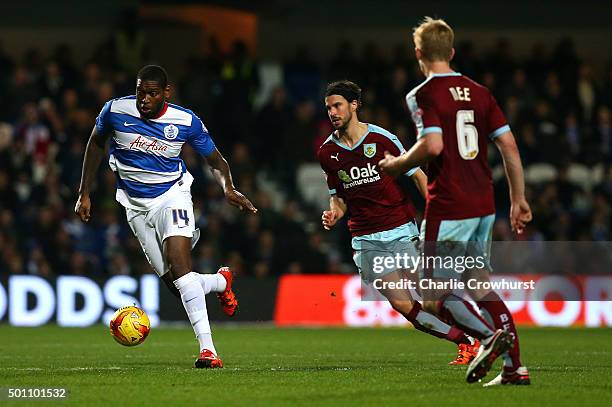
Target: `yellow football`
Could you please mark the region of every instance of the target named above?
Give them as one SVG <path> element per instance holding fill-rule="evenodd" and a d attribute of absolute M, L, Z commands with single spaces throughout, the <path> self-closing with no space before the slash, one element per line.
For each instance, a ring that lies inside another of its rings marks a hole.
<path fill-rule="evenodd" d="M 110 330 L 113 337 L 117 342 L 125 346 L 134 346 L 142 343 L 146 338 L 150 331 L 150 321 L 145 311 L 138 307 L 134 306 L 124 306 L 117 310 L 112 317 L 110 323 Z"/>

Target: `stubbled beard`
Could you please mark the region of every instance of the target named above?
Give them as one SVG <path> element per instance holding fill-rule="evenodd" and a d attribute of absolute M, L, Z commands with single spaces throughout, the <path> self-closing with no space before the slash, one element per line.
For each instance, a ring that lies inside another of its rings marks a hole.
<path fill-rule="evenodd" d="M 344 120 L 340 126 L 335 129 L 340 130 L 346 130 L 346 129 L 352 118 L 352 113 L 349 113 L 348 117 L 347 118 L 345 122 Z"/>

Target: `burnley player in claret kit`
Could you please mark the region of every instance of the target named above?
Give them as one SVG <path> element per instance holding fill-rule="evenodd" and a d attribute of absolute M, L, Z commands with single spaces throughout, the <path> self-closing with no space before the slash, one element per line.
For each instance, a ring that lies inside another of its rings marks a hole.
<path fill-rule="evenodd" d="M 494 98 L 486 88 L 450 68 L 450 61 L 454 55 L 453 41 L 454 33 L 445 21 L 426 18 L 414 31 L 416 57 L 426 80 L 410 92 L 406 97 L 417 131 L 417 143 L 404 155 L 390 153 L 379 164 L 382 170 L 389 175 L 398 176 L 408 168 L 427 165 L 428 191 L 425 215 L 421 232 L 426 242 L 467 242 L 480 248 L 487 256 L 490 249 L 492 229 L 495 218 L 495 210 L 492 179 L 487 160 L 487 148 L 489 140 L 494 143 L 502 155 L 510 192 L 511 203 L 510 220 L 513 231 L 520 233 L 531 219 L 531 211 L 524 194 L 524 180 L 521 162 L 513 135 L 502 112 Z M 472 335 L 480 339 L 483 345 L 480 353 L 467 369 L 466 380 L 471 383 L 485 376 L 497 357 L 503 356 L 503 371 L 485 386 L 505 384 L 530 384 L 529 373 L 520 360 L 518 336 L 511 314 L 499 296 L 493 291 L 469 292 L 481 310 L 482 316 L 467 302 L 447 291 L 440 297 L 425 299 L 424 308 L 432 312 L 448 316 Z M 471 271 L 482 280 L 487 279 L 488 268 Z M 432 278 L 444 278 L 445 270 L 434 269 Z"/>
<path fill-rule="evenodd" d="M 364 282 L 371 283 L 377 279 L 385 283 L 401 282 L 404 271 L 393 267 L 379 272 L 373 269 L 374 256 L 386 256 L 392 258 L 396 253 L 405 252 L 416 255 L 416 244 L 419 234 L 415 219 L 415 210 L 406 192 L 396 179 L 378 171 L 377 164 L 387 150 L 399 155 L 406 151 L 396 136 L 379 126 L 360 122 L 356 114 L 361 102 L 361 90 L 356 84 L 349 81 L 338 81 L 330 84 L 327 89 L 325 103 L 329 117 L 335 130 L 318 150 L 318 159 L 326 176 L 330 194 L 330 209 L 322 213 L 322 223 L 325 229 L 330 230 L 342 216 L 348 216 L 348 225 L 351 232 L 355 263 Z M 442 321 L 435 316 L 424 311 L 419 303 L 413 300 L 408 289 L 383 289 L 379 292 L 388 299 L 393 308 L 404 316 L 416 329 L 458 344 L 459 356 L 450 364 L 467 364 L 474 358 L 479 345 L 461 330 Z M 405 173 L 414 181 L 421 194 L 426 195 L 426 176 L 419 168 L 413 168 Z"/>

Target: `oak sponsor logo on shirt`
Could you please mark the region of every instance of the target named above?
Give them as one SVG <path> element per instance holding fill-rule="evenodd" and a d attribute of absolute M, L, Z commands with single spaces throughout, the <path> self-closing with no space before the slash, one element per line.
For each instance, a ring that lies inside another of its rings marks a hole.
<path fill-rule="evenodd" d="M 368 163 L 366 167 L 360 167 L 354 166 L 349 169 L 348 173 L 344 170 L 338 170 L 338 177 L 343 183 L 345 189 L 351 188 L 359 185 L 372 183 L 380 180 L 381 176 L 380 175 L 373 164 Z"/>

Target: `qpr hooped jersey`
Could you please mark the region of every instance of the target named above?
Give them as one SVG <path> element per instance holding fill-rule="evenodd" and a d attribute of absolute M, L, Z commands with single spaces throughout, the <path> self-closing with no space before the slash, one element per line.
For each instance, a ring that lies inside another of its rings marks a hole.
<path fill-rule="evenodd" d="M 385 150 L 396 156 L 406 152 L 397 137 L 381 127 L 369 124 L 365 135 L 351 148 L 339 142 L 332 133 L 320 148 L 317 155 L 326 177 L 330 195 L 336 195 L 344 200 L 348 208 L 348 225 L 353 237 L 392 229 L 414 220 L 415 210 L 407 193 L 395 179 L 379 171 L 377 164 L 384 156 Z M 412 169 L 406 175 L 411 175 L 418 169 Z"/>
<path fill-rule="evenodd" d="M 156 207 L 172 190 L 180 188 L 188 190 L 193 180 L 180 156 L 183 144 L 188 143 L 202 155 L 209 156 L 216 148 L 203 122 L 191 110 L 172 104 L 166 104 L 158 118 L 150 119 L 141 118 L 136 106 L 135 95 L 111 100 L 105 104 L 96 120 L 97 131 L 102 134 L 112 134 L 109 152 L 109 166 L 116 175 L 117 181 L 117 189 L 116 198 L 124 207 L 137 210 L 150 210 Z"/>

